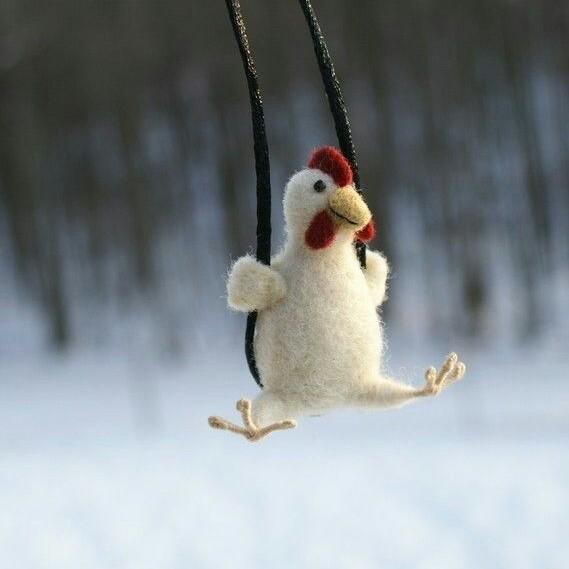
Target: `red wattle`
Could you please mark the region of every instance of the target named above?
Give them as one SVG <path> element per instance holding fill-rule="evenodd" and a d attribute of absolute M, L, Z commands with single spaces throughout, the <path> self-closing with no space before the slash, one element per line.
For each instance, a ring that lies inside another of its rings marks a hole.
<path fill-rule="evenodd" d="M 331 245 L 335 237 L 335 229 L 333 221 L 329 216 L 326 211 L 322 211 L 314 217 L 305 233 L 305 243 L 312 249 L 317 250 L 325 248 Z"/>
<path fill-rule="evenodd" d="M 376 232 L 375 225 L 372 218 L 365 227 L 356 233 L 355 237 L 359 240 L 366 243 L 372 240 L 375 236 Z"/>

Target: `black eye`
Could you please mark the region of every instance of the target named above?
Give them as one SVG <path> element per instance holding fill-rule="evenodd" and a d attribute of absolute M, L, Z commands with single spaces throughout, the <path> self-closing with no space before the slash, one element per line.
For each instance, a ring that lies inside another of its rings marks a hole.
<path fill-rule="evenodd" d="M 326 185 L 323 180 L 317 180 L 319 181 L 315 182 L 313 187 L 316 192 L 320 193 L 324 191 L 326 189 Z"/>

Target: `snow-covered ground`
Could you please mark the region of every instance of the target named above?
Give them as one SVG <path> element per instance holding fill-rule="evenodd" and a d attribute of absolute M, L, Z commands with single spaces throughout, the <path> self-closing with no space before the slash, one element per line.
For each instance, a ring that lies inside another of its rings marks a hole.
<path fill-rule="evenodd" d="M 380 413 L 341 412 L 324 417 L 301 420 L 297 430 L 275 435 L 254 445 L 227 433 L 210 431 L 205 420 L 211 412 L 234 418 L 234 400 L 257 392 L 239 352 L 218 358 L 205 354 L 193 365 L 164 363 L 142 356 L 84 354 L 62 359 L 3 355 L 0 359 L 0 568 L 7 569 L 157 569 L 256 568 L 565 569 L 569 564 L 569 369 L 561 350 L 536 349 L 459 351 L 469 366 L 468 378 L 438 398 L 400 410 Z M 390 365 L 395 376 L 417 379 L 423 366 L 438 363 L 446 347 L 403 354 L 394 341 Z"/>

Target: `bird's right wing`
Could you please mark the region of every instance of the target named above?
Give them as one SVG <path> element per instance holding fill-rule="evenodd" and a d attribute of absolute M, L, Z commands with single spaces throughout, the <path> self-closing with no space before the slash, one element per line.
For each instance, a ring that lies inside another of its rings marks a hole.
<path fill-rule="evenodd" d="M 264 310 L 283 299 L 286 294 L 286 285 L 282 276 L 274 269 L 257 261 L 251 256 L 247 255 L 238 259 L 231 269 L 228 278 L 227 284 L 228 304 L 232 309 L 247 312 Z"/>

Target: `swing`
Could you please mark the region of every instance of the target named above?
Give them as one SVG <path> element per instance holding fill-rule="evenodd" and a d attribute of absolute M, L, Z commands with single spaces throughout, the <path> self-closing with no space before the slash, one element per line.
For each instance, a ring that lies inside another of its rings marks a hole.
<path fill-rule="evenodd" d="M 293 175 L 286 185 L 283 203 L 287 237 L 282 250 L 271 259 L 271 198 L 269 154 L 261 93 L 239 0 L 226 0 L 226 5 L 240 53 L 249 91 L 255 156 L 257 208 L 257 241 L 256 258 L 247 255 L 237 260 L 229 274 L 227 287 L 229 308 L 248 313 L 245 337 L 245 353 L 250 373 L 262 391 L 254 401 L 240 399 L 235 405 L 242 418 L 242 426 L 216 416 L 209 417 L 210 427 L 237 433 L 254 442 L 275 431 L 295 428 L 297 416 L 321 414 L 338 407 L 384 408 L 402 405 L 426 396 L 435 395 L 464 376 L 465 366 L 453 352 L 447 356 L 438 371 L 433 366 L 426 369 L 424 387 L 416 388 L 395 381 L 383 373 L 381 363 L 384 347 L 382 326 L 377 310 L 385 299 L 389 266 L 381 253 L 367 249 L 367 243 L 376 235 L 372 215 L 362 196 L 356 156 L 346 107 L 328 49 L 310 0 L 299 0 L 310 34 L 335 127 L 339 148 L 324 146 L 313 151 L 305 168 Z"/>

